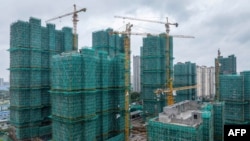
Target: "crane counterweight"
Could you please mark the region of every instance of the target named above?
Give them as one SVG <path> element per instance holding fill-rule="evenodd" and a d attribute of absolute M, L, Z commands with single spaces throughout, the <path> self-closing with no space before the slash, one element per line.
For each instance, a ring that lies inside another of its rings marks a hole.
<path fill-rule="evenodd" d="M 74 3 L 73 7 L 74 5 L 74 11 L 60 16 L 49 19 L 45 21 L 47 23 L 54 20 L 62 18 L 66 16 L 73 15 L 72 19 L 73 23 L 73 50 L 77 51 L 78 50 L 77 39 L 77 22 L 79 21 L 78 18 L 78 13 L 81 12 L 86 12 L 87 9 L 85 8 L 83 8 L 79 10 L 76 9 L 76 5 Z"/>

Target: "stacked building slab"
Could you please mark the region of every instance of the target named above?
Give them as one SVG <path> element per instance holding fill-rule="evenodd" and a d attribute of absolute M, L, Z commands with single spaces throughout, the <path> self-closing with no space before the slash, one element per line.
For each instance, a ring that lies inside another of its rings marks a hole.
<path fill-rule="evenodd" d="M 148 36 L 144 38 L 143 39 L 143 45 L 141 48 L 141 88 L 143 103 L 143 110 L 144 114 L 148 117 L 157 116 L 162 110 L 162 109 L 166 104 L 166 96 L 161 94 L 158 98 L 154 93 L 154 91 L 158 88 L 165 88 L 166 86 L 167 81 L 166 79 L 173 76 L 173 38 L 171 37 L 168 38 L 169 44 L 167 50 L 166 41 L 166 37 L 163 33 L 159 36 Z M 170 65 L 166 65 L 166 53 L 170 54 L 169 59 L 170 57 Z M 165 76 L 167 75 L 166 70 L 168 68 L 170 69 L 170 73 L 168 73 L 172 76 Z"/>
<path fill-rule="evenodd" d="M 214 128 L 213 127 L 213 105 L 208 103 L 202 104 L 199 103 L 195 101 L 190 101 L 186 100 L 175 104 L 170 106 L 164 107 L 163 112 L 159 114 L 159 117 L 151 119 L 149 121 L 147 128 L 148 140 L 151 141 L 156 141 L 163 140 L 161 141 L 177 140 L 208 141 L 213 141 Z"/>
<path fill-rule="evenodd" d="M 61 30 L 56 30 L 54 24 L 47 24 L 45 28 L 41 26 L 41 20 L 36 18 L 31 17 L 28 22 L 22 21 L 18 21 L 11 24 L 10 41 L 10 94 L 10 122 L 15 128 L 15 135 L 17 140 L 29 140 L 30 138 L 39 137 L 47 139 L 51 137 L 51 121 L 48 117 L 51 113 L 49 90 L 50 88 L 50 62 L 52 55 L 59 53 L 65 50 L 71 50 L 72 29 L 66 27 Z"/>
<path fill-rule="evenodd" d="M 116 34 L 110 34 L 114 29 L 108 28 L 109 29 L 96 31 L 92 33 L 92 44 L 93 48 L 98 56 L 98 61 L 97 75 L 97 93 L 96 97 L 97 101 L 97 112 L 98 117 L 97 122 L 97 127 L 96 140 L 108 140 L 112 141 L 119 140 L 124 140 L 125 117 L 124 113 L 125 107 L 125 81 L 124 76 L 125 64 L 124 48 L 123 41 L 123 37 Z"/>
<path fill-rule="evenodd" d="M 180 62 L 174 65 L 174 87 L 178 88 L 179 87 L 189 86 L 196 85 L 196 64 L 194 63 L 189 62 L 181 63 Z M 196 94 L 196 89 L 188 89 L 186 90 L 176 91 L 175 102 L 180 102 L 184 100 L 193 100 L 195 99 L 197 95 Z"/>

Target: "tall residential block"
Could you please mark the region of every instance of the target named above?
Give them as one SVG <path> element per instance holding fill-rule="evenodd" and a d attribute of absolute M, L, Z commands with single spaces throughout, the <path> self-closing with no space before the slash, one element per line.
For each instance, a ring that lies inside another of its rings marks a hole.
<path fill-rule="evenodd" d="M 96 89 L 97 93 L 96 95 L 97 103 L 97 109 L 96 113 L 97 117 L 96 140 L 124 140 L 125 136 L 124 137 L 125 121 L 125 75 L 124 77 L 125 69 L 125 61 L 123 36 L 121 36 L 118 34 L 110 34 L 114 31 L 110 27 L 105 30 L 99 30 L 92 33 L 92 48 L 94 49 L 97 56 L 97 66 L 96 75 L 97 85 Z"/>
<path fill-rule="evenodd" d="M 59 55 L 53 56 L 52 63 L 51 74 L 52 78 L 51 89 L 52 119 L 52 133 L 54 141 L 84 140 L 95 140 L 96 132 L 96 104 L 97 106 L 96 99 L 96 59 L 94 51 L 90 50 L 85 50 L 80 53 L 66 53 Z"/>
<path fill-rule="evenodd" d="M 52 64 L 52 87 L 51 92 L 52 110 L 53 140 L 57 141 L 80 140 L 124 140 L 124 108 L 125 104 L 124 83 L 124 55 L 121 54 L 109 59 L 108 53 L 104 51 L 98 51 L 96 55 L 96 50 L 89 48 L 82 48 L 79 53 L 74 52 L 70 53 L 63 53 L 60 55 L 53 56 Z"/>
<path fill-rule="evenodd" d="M 244 71 L 237 75 L 230 74 L 226 75 L 220 75 L 220 83 L 219 81 L 220 87 L 220 94 L 219 96 L 220 100 L 225 102 L 225 119 L 227 124 L 245 124 L 250 123 L 250 107 L 249 103 L 250 99 L 250 84 L 249 86 L 250 78 L 250 71 Z"/>
<path fill-rule="evenodd" d="M 237 74 L 237 69 L 236 71 L 237 66 L 236 57 L 234 55 L 230 55 L 226 58 L 222 56 L 219 57 L 219 61 L 220 71 L 219 69 L 220 74 Z M 217 59 L 217 57 L 215 60 L 215 64 Z"/>
<path fill-rule="evenodd" d="M 141 92 L 141 84 L 140 80 L 141 78 L 140 71 L 140 65 L 141 67 L 140 58 L 141 60 L 140 56 L 133 56 L 133 91 L 137 92 Z"/>
<path fill-rule="evenodd" d="M 196 64 L 194 63 L 188 62 L 182 63 L 180 62 L 174 65 L 174 87 L 178 88 L 179 87 L 192 86 L 197 84 L 196 79 Z M 195 100 L 196 98 L 196 89 L 186 89 L 188 90 L 184 90 L 176 91 L 175 102 L 180 102 L 184 100 Z"/>
<path fill-rule="evenodd" d="M 198 65 L 196 69 L 197 77 L 197 86 L 198 84 L 197 91 L 197 95 L 198 97 L 207 98 L 213 98 L 215 94 L 215 68 L 213 67 L 199 66 Z"/>
<path fill-rule="evenodd" d="M 47 24 L 46 27 L 41 26 L 41 20 L 33 17 L 31 17 L 28 22 L 22 21 L 18 21 L 11 24 L 10 29 L 10 69 L 10 122 L 13 127 L 16 140 L 28 140 L 32 138 L 39 137 L 45 139 L 45 140 L 51 138 L 51 119 L 48 117 L 51 113 L 51 107 L 49 90 L 51 81 L 50 76 L 51 63 L 50 62 L 53 55 L 66 51 L 71 50 L 73 46 L 72 41 L 72 28 L 65 27 L 61 30 L 56 30 L 54 24 Z"/>
<path fill-rule="evenodd" d="M 148 117 L 157 116 L 160 111 L 161 113 L 163 108 L 166 104 L 166 95 L 158 95 L 154 94 L 154 91 L 158 88 L 166 88 L 167 78 L 173 77 L 173 39 L 172 37 L 166 38 L 166 34 L 161 34 L 158 36 L 150 36 L 150 35 L 144 38 L 143 39 L 143 45 L 141 48 L 141 91 L 143 102 L 143 110 L 144 114 Z M 166 59 L 170 61 L 167 63 Z"/>

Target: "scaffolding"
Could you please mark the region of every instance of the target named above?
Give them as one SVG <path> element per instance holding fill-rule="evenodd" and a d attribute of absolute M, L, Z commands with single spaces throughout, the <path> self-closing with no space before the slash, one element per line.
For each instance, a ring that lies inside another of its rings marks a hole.
<path fill-rule="evenodd" d="M 148 35 L 147 37 L 143 38 L 143 45 L 141 48 L 141 86 L 142 90 L 143 106 L 143 110 L 144 114 L 148 117 L 151 117 L 157 115 L 160 111 L 161 113 L 162 109 L 166 104 L 166 96 L 162 95 L 156 96 L 153 92 L 158 88 L 165 88 L 166 86 L 166 82 L 167 82 L 166 78 L 170 78 L 170 76 L 166 76 L 166 68 L 170 68 L 171 72 L 169 73 L 172 78 L 173 74 L 173 39 L 170 35 L 169 40 L 169 50 L 170 66 L 166 66 L 166 36 L 152 36 Z"/>
<path fill-rule="evenodd" d="M 174 87 L 176 87 L 191 86 L 196 85 L 196 64 L 194 63 L 189 62 L 181 63 L 180 62 L 174 65 Z M 196 90 L 194 89 L 189 89 L 187 90 L 177 91 L 176 94 L 175 98 L 175 102 L 180 102 L 186 100 L 195 100 L 196 94 Z"/>
<path fill-rule="evenodd" d="M 214 120 L 213 124 L 214 128 L 214 141 L 223 141 L 224 139 L 224 132 L 225 116 L 225 102 L 215 102 L 213 103 L 214 115 Z"/>
<path fill-rule="evenodd" d="M 66 33 L 61 32 L 62 36 L 65 34 L 65 39 L 60 38 L 60 39 L 56 36 L 56 32 L 60 32 L 60 31 L 55 30 L 55 25 L 51 24 L 47 24 L 45 28 L 41 26 L 41 20 L 37 18 L 31 17 L 28 22 L 21 21 L 17 21 L 11 24 L 10 31 L 10 46 L 9 50 L 10 54 L 10 100 L 10 122 L 12 126 L 14 126 L 16 138 L 19 140 L 23 140 L 38 137 L 42 137 L 40 138 L 51 136 L 51 121 L 48 116 L 51 114 L 49 89 L 50 91 L 50 70 L 51 66 L 50 61 L 53 55 L 60 53 L 64 51 L 63 44 L 71 45 L 71 44 L 68 38 L 72 33 Z M 58 50 L 56 50 L 56 42 L 58 45 Z"/>
<path fill-rule="evenodd" d="M 88 49 L 81 49 L 80 53 L 74 52 L 62 53 L 59 55 L 54 55 L 52 61 L 52 66 L 51 70 L 52 78 L 52 85 L 50 93 L 51 95 L 52 112 L 53 140 L 57 141 L 62 140 L 68 141 L 73 140 L 94 140 L 96 133 L 96 121 L 97 117 L 96 112 L 96 93 L 97 95 L 96 86 L 96 59 L 94 50 Z M 91 129 L 87 129 L 88 126 Z"/>
<path fill-rule="evenodd" d="M 106 140 L 115 141 L 119 141 L 124 139 L 125 117 L 125 96 L 124 98 L 125 84 L 124 71 L 125 61 L 124 51 L 123 36 L 112 34 L 109 33 L 113 31 L 113 29 L 109 28 L 105 30 L 100 30 L 92 33 L 92 47 L 95 51 L 97 58 L 96 78 L 97 88 L 96 86 L 97 93 L 96 98 L 97 104 L 96 109 L 97 107 L 97 116 L 98 116 L 96 124 L 97 124 L 96 129 L 96 140 L 99 141 Z"/>
<path fill-rule="evenodd" d="M 220 100 L 225 101 L 225 116 L 226 124 L 245 124 L 250 123 L 249 116 L 250 111 L 249 110 L 249 85 L 248 85 L 250 78 L 249 71 L 243 71 L 238 75 L 234 74 L 220 75 Z"/>
<path fill-rule="evenodd" d="M 59 125 L 66 129 L 72 126 L 77 128 L 77 132 L 89 128 L 91 121 L 91 127 L 95 129 L 90 130 L 91 136 L 86 137 L 88 132 L 76 133 L 75 135 L 73 129 L 67 131 L 59 131 L 66 135 L 63 136 L 63 140 L 73 140 L 77 139 L 84 140 L 119 140 L 124 132 L 125 125 L 124 112 L 125 107 L 124 90 L 124 76 L 122 72 L 124 71 L 124 54 L 119 54 L 111 58 L 106 51 L 88 48 L 81 48 L 79 53 L 75 52 L 62 53 L 58 55 L 53 56 L 51 73 L 52 77 L 51 99 L 52 103 L 52 122 L 54 130 L 53 131 L 53 140 L 60 140 L 60 133 L 56 129 L 60 128 Z"/>

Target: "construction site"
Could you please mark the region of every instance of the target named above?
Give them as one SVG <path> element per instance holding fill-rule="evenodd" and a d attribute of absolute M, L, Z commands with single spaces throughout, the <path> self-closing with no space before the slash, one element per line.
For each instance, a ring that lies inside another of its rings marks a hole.
<path fill-rule="evenodd" d="M 9 49 L 10 57 L 10 122 L 11 126 L 8 132 L 9 140 L 18 141 L 224 141 L 224 125 L 250 125 L 250 70 L 237 73 L 235 56 L 222 57 L 219 50 L 215 50 L 215 86 L 215 95 L 207 101 L 197 99 L 197 90 L 200 86 L 197 82 L 197 76 L 196 63 L 190 61 L 174 64 L 174 38 L 185 38 L 193 40 L 194 36 L 186 35 L 170 35 L 170 27 L 178 27 L 178 23 L 172 23 L 168 21 L 156 21 L 130 17 L 116 16 L 116 18 L 127 19 L 143 22 L 153 22 L 165 25 L 167 31 L 157 34 L 132 32 L 133 24 L 127 22 L 124 31 L 117 31 L 110 27 L 92 32 L 92 46 L 86 46 L 78 47 L 78 41 L 82 39 L 77 33 L 77 14 L 87 11 L 86 7 L 78 10 L 74 7 L 73 12 L 50 19 L 46 21 L 46 26 L 42 26 L 43 20 L 32 16 L 28 21 L 20 20 L 13 22 L 10 26 L 10 45 Z M 140 67 L 141 103 L 142 109 L 131 112 L 131 51 L 131 35 L 142 35 L 142 44 L 140 50 Z M 66 16 L 73 16 L 73 27 L 64 27 L 58 30 L 52 21 Z"/>

